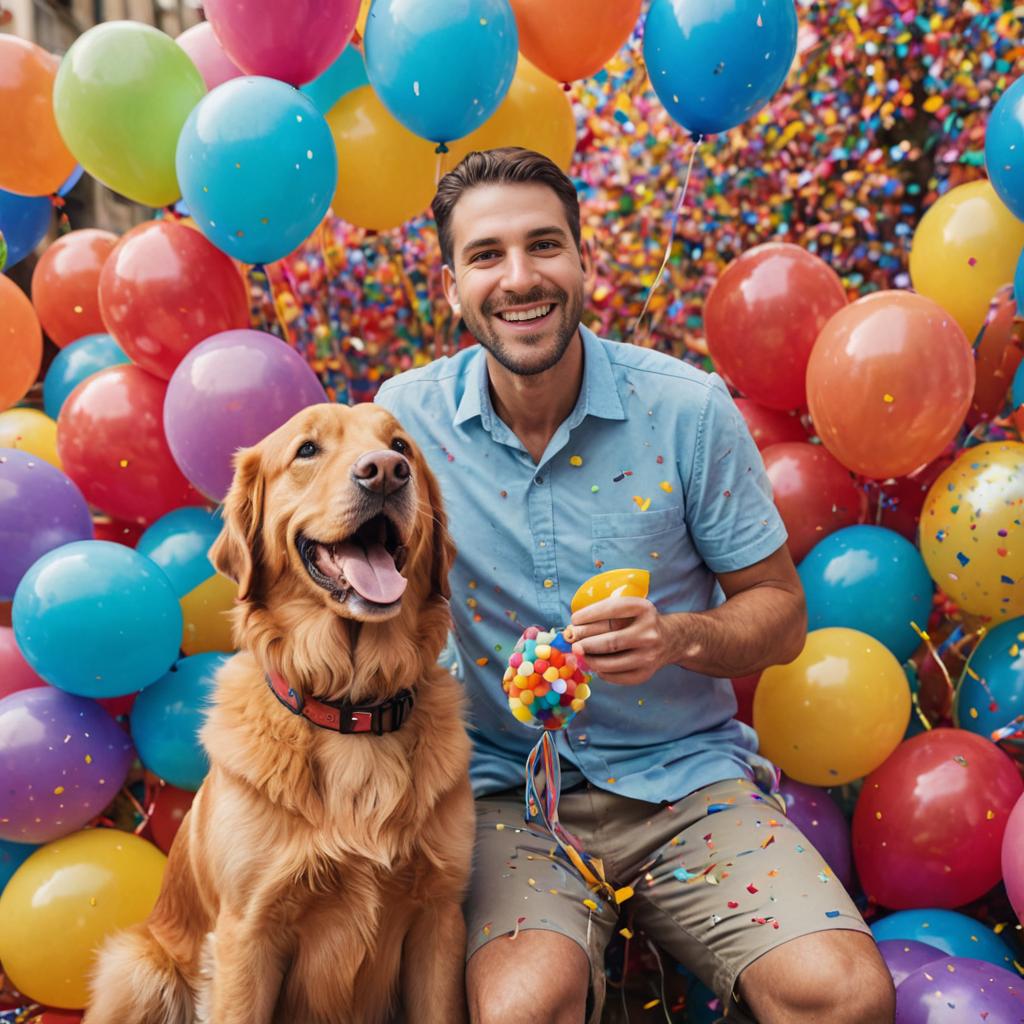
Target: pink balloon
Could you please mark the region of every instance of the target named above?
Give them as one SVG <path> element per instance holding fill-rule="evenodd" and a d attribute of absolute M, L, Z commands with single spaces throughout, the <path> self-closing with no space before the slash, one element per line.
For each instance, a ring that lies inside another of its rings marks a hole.
<path fill-rule="evenodd" d="M 241 77 L 244 73 L 226 54 L 215 36 L 211 22 L 204 21 L 188 29 L 176 38 L 176 42 L 186 52 L 202 75 L 208 91 L 225 82 L 236 77 Z"/>
<path fill-rule="evenodd" d="M 34 672 L 24 658 L 16 644 L 12 628 L 4 626 L 0 628 L 0 699 L 18 691 L 48 685 L 45 681 Z"/>
<path fill-rule="evenodd" d="M 297 87 L 314 79 L 331 65 L 351 38 L 360 8 L 360 0 L 257 0 L 206 0 L 204 11 L 225 53 L 247 74 L 272 77 Z"/>
<path fill-rule="evenodd" d="M 1001 852 L 1001 866 L 1003 878 L 1008 897 L 1020 921 L 1024 924 L 1024 795 L 1017 802 L 1010 814 L 1003 838 Z"/>

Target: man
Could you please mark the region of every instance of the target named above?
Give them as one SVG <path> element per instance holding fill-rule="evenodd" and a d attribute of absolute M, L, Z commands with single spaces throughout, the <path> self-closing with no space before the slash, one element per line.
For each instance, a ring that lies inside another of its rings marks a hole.
<path fill-rule="evenodd" d="M 717 992 L 730 1022 L 755 1019 L 763 1024 L 880 1024 L 894 1019 L 892 983 L 864 922 L 828 868 L 767 793 L 772 767 L 757 756 L 754 732 L 736 721 L 730 678 L 791 660 L 801 651 L 806 625 L 803 597 L 757 451 L 721 380 L 662 354 L 600 339 L 581 324 L 585 275 L 577 199 L 571 180 L 539 153 L 513 148 L 471 154 L 440 181 L 434 202 L 448 302 L 480 344 L 388 382 L 378 394 L 422 447 L 441 484 L 458 556 L 452 574 L 452 611 L 474 745 L 473 775 L 479 838 L 468 904 L 467 990 L 472 1020 L 505 1024 L 597 1020 L 604 995 L 603 950 L 623 916 Z M 510 715 L 501 683 L 505 662 L 523 627 L 566 625 L 571 595 L 586 578 L 605 568 L 648 568 L 651 599 L 611 597 L 573 615 L 574 646 L 595 674 L 590 702 L 557 740 L 563 773 L 560 819 L 591 856 L 601 858 L 610 885 L 635 889 L 621 908 L 591 892 L 545 834 L 524 827 L 522 770 L 537 736 Z"/>

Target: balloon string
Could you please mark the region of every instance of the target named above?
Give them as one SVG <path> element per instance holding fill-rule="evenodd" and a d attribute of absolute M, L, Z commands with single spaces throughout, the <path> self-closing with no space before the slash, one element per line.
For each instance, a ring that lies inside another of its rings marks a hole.
<path fill-rule="evenodd" d="M 631 329 L 631 334 L 635 334 L 641 323 L 656 290 L 662 278 L 671 255 L 672 246 L 674 242 L 677 223 L 685 201 L 696 155 L 703 140 L 703 136 L 696 136 L 694 142 L 683 183 L 678 193 L 673 212 L 670 219 L 668 240 L 659 269 L 653 282 L 648 291 L 642 308 Z"/>
<path fill-rule="evenodd" d="M 948 687 L 951 700 L 955 698 L 957 687 L 953 682 L 947 667 L 938 653 L 928 633 L 923 630 L 912 620 L 910 626 L 925 644 L 928 650 L 939 669 Z"/>

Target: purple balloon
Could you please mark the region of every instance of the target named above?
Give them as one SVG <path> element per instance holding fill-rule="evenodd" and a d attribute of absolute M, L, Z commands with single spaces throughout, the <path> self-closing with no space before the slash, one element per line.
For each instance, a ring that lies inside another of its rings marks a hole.
<path fill-rule="evenodd" d="M 988 962 L 964 958 L 944 957 L 916 970 L 897 987 L 895 1024 L 958 1024 L 970 1021 L 987 1021 L 991 1024 L 1018 1024 L 1024 1020 L 1024 983 L 1018 975 Z"/>
<path fill-rule="evenodd" d="M 822 789 L 787 778 L 783 778 L 780 789 L 786 803 L 787 815 L 812 843 L 822 856 L 844 888 L 850 891 L 853 880 L 850 827 L 842 812 L 829 795 Z"/>
<path fill-rule="evenodd" d="M 38 457 L 18 449 L 0 448 L 0 600 L 11 600 L 21 579 L 32 564 L 49 551 L 74 541 L 94 539 L 94 527 L 87 504 L 79 489 L 64 473 Z"/>
<path fill-rule="evenodd" d="M 232 457 L 238 448 L 253 445 L 307 406 L 330 401 L 314 372 L 296 351 L 272 334 L 249 329 L 238 329 L 215 334 L 192 349 L 177 367 L 169 383 L 164 406 L 165 433 L 177 465 L 194 486 L 215 501 L 223 500 L 233 477 Z"/>
<path fill-rule="evenodd" d="M 878 942 L 878 948 L 892 976 L 894 985 L 899 986 L 908 976 L 927 964 L 948 957 L 944 951 L 924 943 L 913 940 L 888 939 Z"/>
<path fill-rule="evenodd" d="M 101 813 L 117 794 L 126 777 L 133 758 L 133 747 L 130 737 L 94 700 L 69 694 L 50 685 L 16 692 L 0 700 L 0 839 L 26 843 L 45 843 L 74 832 Z"/>

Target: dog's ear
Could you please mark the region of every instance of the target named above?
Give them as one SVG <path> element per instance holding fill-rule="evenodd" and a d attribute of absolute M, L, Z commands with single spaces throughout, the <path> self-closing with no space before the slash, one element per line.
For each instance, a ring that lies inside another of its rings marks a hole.
<path fill-rule="evenodd" d="M 235 472 L 232 484 L 223 504 L 224 527 L 209 551 L 209 557 L 217 571 L 239 584 L 238 600 L 246 600 L 253 589 L 259 561 L 260 534 L 263 510 L 264 482 L 261 466 L 261 452 L 257 446 L 237 451 L 234 461 Z"/>
<path fill-rule="evenodd" d="M 448 575 L 456 554 L 456 548 L 449 535 L 446 515 L 439 485 L 432 472 L 424 466 L 424 477 L 426 481 L 427 498 L 432 518 L 430 581 L 432 593 L 440 593 L 447 601 L 451 597 Z"/>

